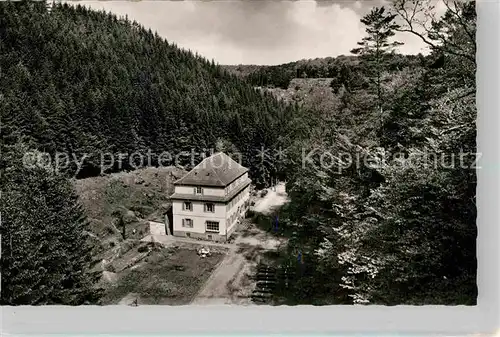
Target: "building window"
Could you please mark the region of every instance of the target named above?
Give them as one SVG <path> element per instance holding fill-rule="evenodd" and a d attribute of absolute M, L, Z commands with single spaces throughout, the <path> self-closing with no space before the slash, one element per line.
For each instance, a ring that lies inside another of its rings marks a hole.
<path fill-rule="evenodd" d="M 192 219 L 183 219 L 182 223 L 182 227 L 191 228 L 193 228 L 193 223 Z"/>
<path fill-rule="evenodd" d="M 184 202 L 183 205 L 183 210 L 193 211 L 192 210 L 192 203 L 190 202 Z"/>
<path fill-rule="evenodd" d="M 204 194 L 202 193 L 203 191 L 202 187 L 196 187 L 195 189 L 195 193 L 198 194 Z"/>
<path fill-rule="evenodd" d="M 219 222 L 211 221 L 207 221 L 206 224 L 206 231 L 217 232 L 219 232 Z"/>
<path fill-rule="evenodd" d="M 205 206 L 205 212 L 215 212 L 215 208 L 214 204 L 210 203 L 206 203 Z"/>

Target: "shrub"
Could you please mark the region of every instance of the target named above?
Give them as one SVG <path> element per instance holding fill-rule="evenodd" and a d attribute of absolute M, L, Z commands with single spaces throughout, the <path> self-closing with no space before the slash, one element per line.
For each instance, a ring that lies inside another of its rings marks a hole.
<path fill-rule="evenodd" d="M 104 270 L 106 271 L 115 273 L 116 271 L 115 267 L 111 264 L 107 264 L 104 266 Z"/>
<path fill-rule="evenodd" d="M 137 251 L 140 253 L 143 253 L 148 251 L 150 249 L 145 245 L 138 247 Z"/>

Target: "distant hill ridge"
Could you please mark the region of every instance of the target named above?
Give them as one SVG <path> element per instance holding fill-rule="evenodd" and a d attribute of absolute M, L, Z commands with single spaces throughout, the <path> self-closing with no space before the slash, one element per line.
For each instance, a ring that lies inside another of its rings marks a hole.
<path fill-rule="evenodd" d="M 269 86 L 287 89 L 290 85 L 290 81 L 295 78 L 338 78 L 343 68 L 347 67 L 353 72 L 363 72 L 360 64 L 359 57 L 354 55 L 341 55 L 337 57 L 332 57 L 309 59 L 304 59 L 279 65 L 224 65 L 223 67 L 229 72 L 247 80 L 254 85 L 259 86 Z M 391 58 L 391 65 L 389 69 L 394 71 L 409 67 L 418 66 L 420 59 L 425 56 L 419 55 L 410 55 L 394 54 Z"/>

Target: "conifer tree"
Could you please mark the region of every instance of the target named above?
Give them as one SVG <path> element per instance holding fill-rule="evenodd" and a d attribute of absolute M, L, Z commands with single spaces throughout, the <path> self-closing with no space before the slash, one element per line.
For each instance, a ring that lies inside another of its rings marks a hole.
<path fill-rule="evenodd" d="M 366 27 L 367 36 L 358 43 L 359 47 L 351 50 L 351 53 L 361 56 L 361 60 L 365 63 L 366 68 L 369 74 L 370 82 L 375 86 L 377 95 L 377 102 L 378 110 L 382 111 L 383 94 L 382 87 L 382 74 L 387 66 L 387 55 L 392 52 L 395 48 L 403 43 L 395 41 L 391 42 L 389 39 L 395 35 L 395 31 L 399 26 L 393 21 L 397 15 L 386 13 L 385 7 L 375 7 L 370 13 L 366 15 L 360 20 Z"/>
<path fill-rule="evenodd" d="M 1 187 L 2 193 L 2 202 L 0 206 L 2 218 L 1 226 L 2 242 L 1 266 L 2 276 L 1 305 L 37 305 L 52 304 L 75 305 L 98 303 L 101 293 L 96 287 L 97 275 L 90 272 L 92 261 L 91 251 L 93 247 L 90 241 L 86 218 L 69 181 L 48 167 L 38 166 L 31 167 L 34 162 L 30 160 L 31 156 L 25 156 L 27 166 L 23 164 L 23 157 L 26 153 L 26 147 L 18 145 L 10 149 L 4 147 L 1 167 L 2 179 Z"/>

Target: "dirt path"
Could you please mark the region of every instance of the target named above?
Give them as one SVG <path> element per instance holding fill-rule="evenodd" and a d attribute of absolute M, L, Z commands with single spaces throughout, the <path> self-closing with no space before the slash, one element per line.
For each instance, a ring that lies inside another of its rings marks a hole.
<path fill-rule="evenodd" d="M 234 244 L 230 248 L 226 256 L 215 270 L 192 302 L 192 304 L 199 305 L 212 305 L 229 304 L 250 305 L 251 302 L 248 297 L 252 290 L 252 284 L 247 275 L 250 271 L 258 262 L 258 254 L 265 250 L 273 250 L 278 248 L 283 242 L 262 231 L 251 224 L 247 224 L 245 229 L 245 223 L 242 223 L 236 232 L 237 236 Z M 278 207 L 282 205 L 286 202 L 287 198 L 285 191 L 284 184 L 279 184 L 276 191 L 269 190 L 268 194 L 257 203 L 254 208 L 256 211 L 264 213 L 270 212 L 274 207 Z M 242 237 L 242 231 L 246 231 L 246 235 Z"/>
<path fill-rule="evenodd" d="M 220 264 L 212 274 L 193 301 L 192 304 L 198 304 L 202 305 L 211 304 L 232 304 L 232 299 L 227 287 L 229 281 L 241 271 L 245 261 L 243 255 L 236 253 L 237 249 L 232 247 Z"/>
<path fill-rule="evenodd" d="M 287 196 L 285 190 L 285 183 L 281 183 L 276 186 L 276 192 L 269 188 L 267 195 L 256 203 L 254 207 L 254 211 L 262 213 L 267 214 L 273 210 L 273 209 L 282 205 L 287 201 Z"/>

